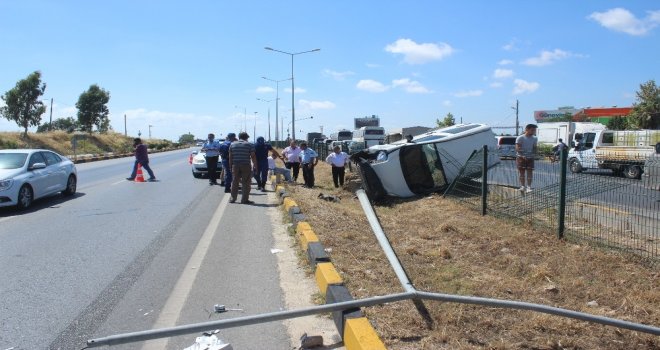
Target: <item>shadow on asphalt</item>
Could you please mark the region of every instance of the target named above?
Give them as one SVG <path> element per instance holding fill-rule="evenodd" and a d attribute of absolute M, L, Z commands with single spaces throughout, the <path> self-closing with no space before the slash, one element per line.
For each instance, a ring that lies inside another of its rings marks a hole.
<path fill-rule="evenodd" d="M 29 214 L 38 211 L 48 209 L 57 209 L 61 204 L 71 200 L 85 196 L 87 194 L 79 192 L 77 192 L 72 196 L 65 196 L 61 194 L 57 194 L 35 200 L 28 209 L 21 210 L 14 207 L 4 207 L 0 208 L 0 217 L 16 216 Z"/>

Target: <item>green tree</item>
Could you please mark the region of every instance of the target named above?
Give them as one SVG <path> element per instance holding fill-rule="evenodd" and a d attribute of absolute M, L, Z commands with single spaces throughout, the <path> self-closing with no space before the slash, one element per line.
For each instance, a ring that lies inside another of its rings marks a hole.
<path fill-rule="evenodd" d="M 109 128 L 109 119 L 108 121 L 109 110 L 106 105 L 109 101 L 110 97 L 110 93 L 94 84 L 89 87 L 89 89 L 81 94 L 76 105 L 78 109 L 77 117 L 81 130 L 90 133 L 93 131 L 94 124 L 96 125 L 99 132 L 107 132 Z"/>
<path fill-rule="evenodd" d="M 55 130 L 61 130 L 70 133 L 74 132 L 78 128 L 78 124 L 76 119 L 72 117 L 65 118 L 59 118 L 52 122 L 50 129 L 48 124 L 40 125 L 37 130 L 38 133 L 41 133 L 49 131 L 49 129 Z"/>
<path fill-rule="evenodd" d="M 5 102 L 5 106 L 0 107 L 0 115 L 11 121 L 15 121 L 19 126 L 24 128 L 24 136 L 27 137 L 27 129 L 31 126 L 39 126 L 41 119 L 41 115 L 47 110 L 40 98 L 46 90 L 46 84 L 41 82 L 41 72 L 35 71 L 26 78 L 17 82 L 15 87 L 4 94 L 1 98 Z"/>
<path fill-rule="evenodd" d="M 607 124 L 607 128 L 611 130 L 624 130 L 628 129 L 628 122 L 626 118 L 620 116 L 616 116 L 608 120 Z"/>
<path fill-rule="evenodd" d="M 452 113 L 448 113 L 445 118 L 441 121 L 438 119 L 436 119 L 436 123 L 439 128 L 444 127 L 455 125 L 455 119 Z"/>
<path fill-rule="evenodd" d="M 193 135 L 189 133 L 187 134 L 185 134 L 181 135 L 178 142 L 182 144 L 187 143 L 194 143 L 194 135 Z"/>
<path fill-rule="evenodd" d="M 640 89 L 637 93 L 637 101 L 633 105 L 633 109 L 629 115 L 629 122 L 633 127 L 641 129 L 660 129 L 660 88 L 656 84 L 654 80 L 649 81 L 640 85 Z"/>

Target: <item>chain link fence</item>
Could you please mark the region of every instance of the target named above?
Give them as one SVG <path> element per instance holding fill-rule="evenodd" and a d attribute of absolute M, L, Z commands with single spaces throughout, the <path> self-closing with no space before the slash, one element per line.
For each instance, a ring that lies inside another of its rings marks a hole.
<path fill-rule="evenodd" d="M 531 189 L 523 188 L 528 185 L 526 175 L 522 180 L 518 160 L 502 156 L 499 164 L 484 171 L 484 157 L 494 153 L 499 155 L 495 149 L 483 149 L 475 152 L 461 169 L 461 173 L 445 192 L 445 196 L 459 200 L 487 214 L 516 219 L 537 226 L 547 227 L 561 237 L 575 241 L 588 242 L 600 246 L 617 249 L 634 254 L 656 266 L 660 261 L 660 154 L 651 155 L 644 164 L 641 178 L 624 178 L 622 172 L 605 169 L 592 169 L 572 172 L 566 152 L 560 158 L 550 152 L 536 154 L 533 165 Z M 639 162 L 627 164 L 622 160 L 621 169 L 639 166 Z"/>

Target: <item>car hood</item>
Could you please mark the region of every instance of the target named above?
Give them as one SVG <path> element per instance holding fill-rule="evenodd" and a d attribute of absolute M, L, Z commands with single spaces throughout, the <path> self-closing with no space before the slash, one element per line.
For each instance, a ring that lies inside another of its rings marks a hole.
<path fill-rule="evenodd" d="M 24 169 L 20 168 L 18 169 L 0 169 L 0 180 L 2 180 L 12 178 L 22 173 Z"/>

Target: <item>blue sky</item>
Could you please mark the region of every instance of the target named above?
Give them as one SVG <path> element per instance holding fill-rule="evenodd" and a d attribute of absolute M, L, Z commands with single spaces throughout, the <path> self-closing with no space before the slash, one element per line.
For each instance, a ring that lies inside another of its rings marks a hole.
<path fill-rule="evenodd" d="M 657 79 L 660 68 L 660 3 L 653 1 L 560 0 L 512 1 L 160 1 L 0 1 L 0 93 L 4 93 L 29 74 L 38 69 L 47 87 L 43 100 L 54 100 L 53 119 L 76 115 L 75 104 L 80 94 L 95 83 L 110 92 L 111 126 L 123 134 L 126 114 L 128 135 L 147 137 L 150 124 L 153 137 L 176 140 L 187 132 L 203 138 L 210 131 L 222 136 L 246 127 L 251 136 L 256 123 L 257 136 L 268 136 L 268 109 L 271 117 L 271 139 L 275 139 L 275 84 L 260 77 L 281 80 L 291 78 L 291 56 L 263 49 L 268 47 L 292 53 L 321 48 L 318 52 L 296 55 L 294 61 L 296 136 L 323 129 L 325 134 L 353 126 L 353 118 L 377 114 L 386 129 L 420 125 L 431 126 L 448 113 L 465 122 L 481 122 L 496 126 L 515 125 L 515 102 L 520 100 L 520 123 L 533 121 L 533 111 L 564 107 L 631 106 L 641 83 Z M 285 120 L 284 130 L 291 119 L 291 81 L 279 82 L 279 116 Z M 0 131 L 19 131 L 18 125 L 0 117 Z"/>

